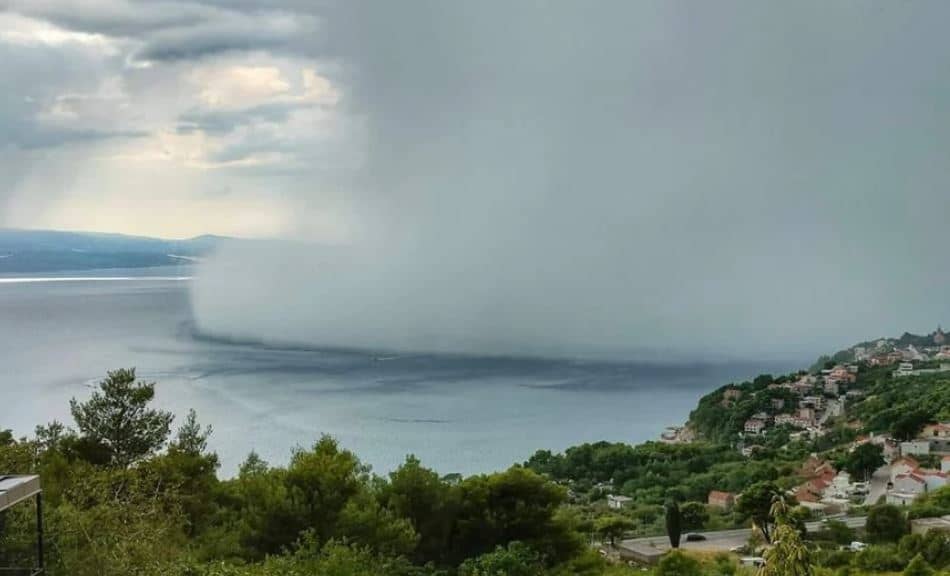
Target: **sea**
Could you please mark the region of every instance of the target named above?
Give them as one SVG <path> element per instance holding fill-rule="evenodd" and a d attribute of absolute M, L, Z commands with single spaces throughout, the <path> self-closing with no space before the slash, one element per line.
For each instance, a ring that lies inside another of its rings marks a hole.
<path fill-rule="evenodd" d="M 16 435 L 31 435 L 36 426 L 56 419 L 70 426 L 69 399 L 85 400 L 110 368 L 135 367 L 140 378 L 157 383 L 155 405 L 175 413 L 179 422 L 193 407 L 201 423 L 213 426 L 210 447 L 219 454 L 222 476 L 232 476 L 252 449 L 273 465 L 287 464 L 294 448 L 307 447 L 327 433 L 382 475 L 396 468 L 410 453 L 441 473 L 473 474 L 501 470 L 528 459 L 537 449 L 560 451 L 577 444 L 601 440 L 634 443 L 657 439 L 666 427 L 683 423 L 703 394 L 729 382 L 795 368 L 787 364 L 756 362 L 613 362 L 557 359 L 484 357 L 274 346 L 217 339 L 196 329 L 190 301 L 191 268 L 183 267 L 98 271 L 25 277 L 0 276 L 0 429 L 12 429 Z"/>

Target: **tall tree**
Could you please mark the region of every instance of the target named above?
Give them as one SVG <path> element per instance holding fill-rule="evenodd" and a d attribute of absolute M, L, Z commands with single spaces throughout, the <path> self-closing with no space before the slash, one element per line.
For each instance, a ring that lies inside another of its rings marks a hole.
<path fill-rule="evenodd" d="M 772 505 L 776 496 L 780 494 L 780 490 L 772 482 L 759 482 L 752 485 L 742 493 L 736 505 L 736 511 L 744 517 L 751 518 L 754 524 L 762 533 L 767 542 L 771 543 L 771 519 Z"/>
<path fill-rule="evenodd" d="M 772 546 L 765 554 L 766 563 L 761 572 L 761 576 L 812 576 L 813 570 L 808 549 L 799 530 L 792 520 L 793 512 L 781 495 L 775 495 L 770 510 L 770 516 L 774 519 L 775 525 L 772 542 Z"/>
<path fill-rule="evenodd" d="M 169 412 L 149 408 L 149 403 L 154 399 L 155 383 L 137 382 L 135 368 L 110 371 L 88 401 L 80 402 L 73 398 L 70 403 L 72 415 L 81 433 L 90 440 L 105 447 L 109 452 L 112 464 L 121 467 L 126 467 L 140 459 L 154 453 L 162 447 L 168 438 L 173 415 Z"/>
<path fill-rule="evenodd" d="M 859 478 L 866 481 L 873 473 L 877 469 L 885 464 L 882 446 L 876 445 L 870 443 L 866 443 L 857 447 L 845 457 L 844 466 L 847 472 L 854 478 Z"/>
<path fill-rule="evenodd" d="M 868 513 L 866 527 L 868 538 L 871 542 L 880 543 L 897 542 L 907 531 L 907 522 L 901 509 L 893 505 L 883 504 L 871 508 Z"/>
<path fill-rule="evenodd" d="M 674 500 L 669 500 L 665 506 L 665 512 L 666 528 L 671 547 L 675 549 L 679 547 L 682 529 L 682 518 L 679 506 Z"/>

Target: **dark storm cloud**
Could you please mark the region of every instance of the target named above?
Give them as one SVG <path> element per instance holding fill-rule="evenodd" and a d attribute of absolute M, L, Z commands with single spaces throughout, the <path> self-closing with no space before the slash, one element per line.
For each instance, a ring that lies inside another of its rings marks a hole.
<path fill-rule="evenodd" d="M 504 353 L 613 354 L 660 348 L 689 352 L 788 355 L 808 354 L 872 335 L 927 328 L 950 317 L 944 234 L 950 206 L 950 77 L 947 3 L 716 2 L 428 2 L 196 0 L 172 2 L 0 0 L 0 6 L 74 30 L 122 39 L 132 47 L 109 66 L 176 68 L 254 54 L 334 63 L 329 75 L 343 95 L 338 110 L 360 128 L 341 130 L 338 146 L 359 151 L 360 171 L 324 181 L 316 168 L 305 177 L 290 171 L 259 183 L 292 206 L 305 236 L 312 222 L 340 219 L 357 231 L 346 259 L 300 250 L 238 248 L 210 265 L 196 286 L 195 311 L 208 331 L 321 344 Z M 99 64 L 81 59 L 66 66 L 25 54 L 0 59 L 7 78 L 0 124 L 10 142 L 49 141 L 32 121 L 67 86 L 84 85 L 83 75 Z M 267 104 L 224 112 L 201 108 L 179 115 L 173 129 L 225 138 L 258 124 L 287 124 L 293 105 Z M 268 155 L 317 158 L 281 134 L 251 131 L 249 138 L 212 148 L 209 162 L 238 165 Z M 346 215 L 326 214 L 323 195 L 329 187 L 346 190 Z M 27 103 L 21 86 L 40 86 Z"/>
<path fill-rule="evenodd" d="M 111 0 L 104 2 L 82 1 L 79 5 L 51 0 L 6 0 L 0 8 L 49 21 L 64 28 L 90 33 L 130 39 L 142 44 L 133 57 L 143 61 L 186 61 L 223 53 L 261 50 L 298 54 L 308 50 L 319 30 L 317 18 L 311 13 L 315 5 L 305 6 L 298 2 L 237 3 L 196 1 L 157 2 L 140 0 Z"/>
<path fill-rule="evenodd" d="M 234 255 L 233 269 L 270 270 L 219 298 L 236 279 L 211 269 L 196 292 L 199 315 L 207 329 L 324 344 L 485 352 L 626 353 L 643 348 L 798 356 L 876 334 L 929 327 L 950 316 L 950 305 L 940 291 L 950 280 L 950 271 L 926 263 L 943 259 L 944 215 L 950 212 L 946 150 L 950 149 L 950 73 L 944 56 L 950 49 L 943 27 L 950 5 L 938 2 L 900 4 L 609 2 L 591 4 L 547 2 L 340 2 L 324 8 L 326 51 L 343 61 L 348 107 L 367 118 L 367 161 L 352 200 L 366 235 L 346 263 L 299 254 Z"/>

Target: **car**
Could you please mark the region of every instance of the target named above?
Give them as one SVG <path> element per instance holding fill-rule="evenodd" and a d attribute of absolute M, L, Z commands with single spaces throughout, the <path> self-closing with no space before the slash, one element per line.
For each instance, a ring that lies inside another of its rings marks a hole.
<path fill-rule="evenodd" d="M 746 546 L 742 545 L 738 545 L 740 546 L 734 546 L 729 549 L 730 553 L 735 553 L 737 554 L 742 553 L 746 550 Z"/>
<path fill-rule="evenodd" d="M 685 535 L 685 542 L 695 542 L 704 541 L 707 539 L 704 535 L 697 533 L 689 533 Z"/>

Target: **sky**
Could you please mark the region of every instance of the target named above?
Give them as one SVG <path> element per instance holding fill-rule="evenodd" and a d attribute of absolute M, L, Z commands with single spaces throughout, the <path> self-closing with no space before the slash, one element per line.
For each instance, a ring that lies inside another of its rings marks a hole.
<path fill-rule="evenodd" d="M 171 237 L 211 233 L 304 240 L 335 249 L 233 248 L 208 265 L 195 291 L 197 316 L 207 331 L 318 344 L 488 353 L 628 354 L 633 350 L 788 357 L 906 329 L 928 330 L 950 315 L 946 247 L 950 173 L 950 4 L 941 1 L 655 2 L 446 2 L 190 0 L 0 0 L 0 226 L 110 231 Z"/>

